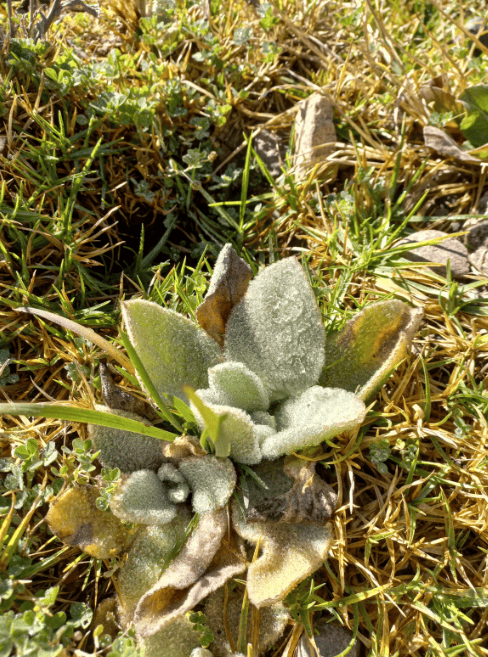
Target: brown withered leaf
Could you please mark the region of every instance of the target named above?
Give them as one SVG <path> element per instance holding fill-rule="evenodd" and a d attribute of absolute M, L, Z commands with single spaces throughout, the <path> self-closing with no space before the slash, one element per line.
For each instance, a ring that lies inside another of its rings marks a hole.
<path fill-rule="evenodd" d="M 193 608 L 210 593 L 223 586 L 227 580 L 245 571 L 247 563 L 241 546 L 236 543 L 236 539 L 228 536 L 227 508 L 203 515 L 193 534 L 178 556 L 163 573 L 159 580 L 140 600 L 135 610 L 134 621 L 137 632 L 142 636 L 150 636 L 172 623 L 175 619 Z"/>
<path fill-rule="evenodd" d="M 252 271 L 250 267 L 244 260 L 240 258 L 230 244 L 226 244 L 221 251 L 216 262 L 207 293 L 203 302 L 196 310 L 197 319 L 202 328 L 222 347 L 223 343 L 226 323 L 232 309 L 242 298 L 246 292 L 249 283 L 252 277 Z"/>
<path fill-rule="evenodd" d="M 424 141 L 426 146 L 437 153 L 446 157 L 452 158 L 463 163 L 470 163 L 481 164 L 481 160 L 473 156 L 469 152 L 465 151 L 456 143 L 454 139 L 441 129 L 431 126 L 424 126 L 423 131 Z"/>
<path fill-rule="evenodd" d="M 316 463 L 293 457 L 287 457 L 285 461 L 284 472 L 295 481 L 292 487 L 288 492 L 276 497 L 263 500 L 247 510 L 246 515 L 247 522 L 255 522 L 300 523 L 304 524 L 311 523 L 317 523 L 322 524 L 332 516 L 336 508 L 337 502 L 337 495 L 333 490 L 316 472 Z"/>
<path fill-rule="evenodd" d="M 115 555 L 124 548 L 130 536 L 118 518 L 99 509 L 96 505 L 96 500 L 99 495 L 99 489 L 94 486 L 84 486 L 70 489 L 58 496 L 51 505 L 46 519 L 50 529 L 55 534 L 66 544 L 78 547 L 85 552 L 99 559 L 106 559 Z"/>
<path fill-rule="evenodd" d="M 143 400 L 139 399 L 119 386 L 115 384 L 114 380 L 107 364 L 101 360 L 99 367 L 102 395 L 105 405 L 111 409 L 116 410 L 121 410 L 135 413 L 141 416 L 154 421 L 158 418 L 157 414 Z"/>

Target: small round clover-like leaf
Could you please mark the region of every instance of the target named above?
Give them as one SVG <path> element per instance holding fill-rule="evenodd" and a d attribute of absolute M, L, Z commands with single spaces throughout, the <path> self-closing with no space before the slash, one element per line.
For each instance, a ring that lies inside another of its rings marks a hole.
<path fill-rule="evenodd" d="M 412 309 L 399 300 L 387 300 L 375 303 L 367 307 L 352 319 L 347 322 L 343 330 L 326 338 L 325 345 L 326 362 L 319 380 L 320 385 L 328 387 L 339 387 L 352 392 L 365 401 L 369 400 L 379 389 L 388 378 L 392 371 L 405 356 L 407 347 L 418 329 L 423 315 L 422 309 Z"/>
<path fill-rule="evenodd" d="M 227 362 L 216 365 L 208 371 L 210 388 L 218 405 L 237 407 L 249 412 L 258 411 L 266 411 L 269 406 L 269 397 L 259 377 L 242 363 L 232 362 Z"/>
<path fill-rule="evenodd" d="M 317 383 L 325 358 L 323 346 L 325 338 L 325 332 L 313 292 L 304 269 L 294 258 L 287 258 L 264 269 L 250 284 L 244 297 L 233 309 L 226 326 L 225 345 L 226 360 L 242 362 L 262 380 L 270 395 L 271 401 L 279 400 L 296 394 Z"/>
<path fill-rule="evenodd" d="M 112 512 L 121 519 L 131 523 L 161 525 L 171 522 L 177 514 L 177 508 L 169 499 L 165 489 L 157 474 L 149 470 L 142 470 L 133 473 L 121 484 L 121 488 L 112 500 L 111 507 Z"/>
<path fill-rule="evenodd" d="M 157 438 L 119 429 L 97 425 L 88 425 L 88 433 L 93 442 L 95 449 L 100 451 L 99 459 L 103 465 L 112 468 L 118 468 L 124 473 L 130 473 L 144 469 L 156 470 L 163 463 L 163 442 Z M 95 405 L 96 410 L 107 412 L 123 417 L 140 421 L 144 419 L 138 415 L 127 411 L 110 409 L 103 405 Z"/>
<path fill-rule="evenodd" d="M 171 310 L 165 309 L 153 302 L 142 300 L 131 300 L 122 304 L 122 312 L 130 340 L 151 381 L 160 395 L 168 394 L 179 398 L 188 403 L 187 398 L 183 391 L 184 385 L 194 389 L 208 387 L 208 369 L 220 362 L 220 351 L 217 343 L 208 336 L 206 332 L 190 320 Z"/>
<path fill-rule="evenodd" d="M 250 602 L 258 607 L 271 605 L 281 600 L 304 579 L 320 567 L 327 556 L 333 538 L 331 522 L 324 525 L 306 525 L 299 523 L 246 522 L 241 508 L 235 499 L 232 504 L 233 525 L 239 535 L 246 540 L 254 544 L 259 543 L 262 550 L 262 555 L 248 567 L 247 589 Z"/>
<path fill-rule="evenodd" d="M 316 445 L 345 431 L 352 430 L 362 422 L 366 413 L 366 408 L 363 402 L 353 394 L 340 389 L 326 388 L 319 386 L 313 386 L 299 396 L 283 402 L 275 417 L 277 422 L 278 432 L 266 438 L 261 444 L 261 450 L 264 458 L 272 459 Z"/>
<path fill-rule="evenodd" d="M 111 514 L 104 512 L 96 506 L 96 501 L 99 494 L 99 488 L 92 486 L 84 486 L 69 489 L 57 497 L 50 507 L 46 520 L 52 532 L 68 545 L 75 545 L 88 554 L 100 559 L 107 559 L 115 555 L 123 549 L 126 541 L 129 537 L 121 522 Z"/>
<path fill-rule="evenodd" d="M 194 512 L 201 514 L 221 508 L 226 504 L 234 489 L 236 481 L 236 472 L 230 460 L 210 455 L 202 458 L 192 457 L 182 460 L 179 465 L 180 472 L 184 475 L 192 490 L 192 504 Z"/>

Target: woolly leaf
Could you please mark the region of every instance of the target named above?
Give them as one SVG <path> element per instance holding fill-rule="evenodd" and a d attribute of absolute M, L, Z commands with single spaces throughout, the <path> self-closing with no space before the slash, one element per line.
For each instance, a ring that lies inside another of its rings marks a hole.
<path fill-rule="evenodd" d="M 122 483 L 121 488 L 112 500 L 111 509 L 114 514 L 123 520 L 134 523 L 162 525 L 170 522 L 175 518 L 177 511 L 175 504 L 170 501 L 166 491 L 156 473 L 149 470 L 136 471 Z"/>
<path fill-rule="evenodd" d="M 193 457 L 182 460 L 179 465 L 180 471 L 190 485 L 192 492 L 192 504 L 194 512 L 201 514 L 221 508 L 226 504 L 234 489 L 236 481 L 236 473 L 230 459 L 221 459 L 210 455 L 203 458 Z"/>
<path fill-rule="evenodd" d="M 130 548 L 126 559 L 117 574 L 117 588 L 119 600 L 119 615 L 124 626 L 128 625 L 132 620 L 135 607 L 142 596 L 156 583 L 169 562 L 175 551 L 184 540 L 186 526 L 191 518 L 187 509 L 180 507 L 177 515 L 172 522 L 161 526 L 154 525 L 141 527 Z"/>
<path fill-rule="evenodd" d="M 171 310 L 164 309 L 155 303 L 143 300 L 131 300 L 122 304 L 122 312 L 130 339 L 147 373 L 159 395 L 169 394 L 188 401 L 182 387 L 187 385 L 194 389 L 208 386 L 208 368 L 218 363 L 220 358 L 218 345 L 201 329 L 188 319 Z"/>
<path fill-rule="evenodd" d="M 46 517 L 50 530 L 67 544 L 77 546 L 90 555 L 100 559 L 107 559 L 115 555 L 123 549 L 129 535 L 120 521 L 112 515 L 100 510 L 96 505 L 96 500 L 99 494 L 99 489 L 92 486 L 84 486 L 79 488 L 71 488 L 57 497 L 51 505 Z"/>
<path fill-rule="evenodd" d="M 277 422 L 278 432 L 265 439 L 260 446 L 264 458 L 272 459 L 320 444 L 324 440 L 329 439 L 344 431 L 351 430 L 358 426 L 365 417 L 366 409 L 364 403 L 353 394 L 340 389 L 324 388 L 313 386 L 299 396 L 283 402 L 275 417 Z"/>
<path fill-rule="evenodd" d="M 230 451 L 229 455 L 232 460 L 243 463 L 252 464 L 258 463 L 262 458 L 261 449 L 260 451 L 257 429 L 258 425 L 253 424 L 251 417 L 246 412 L 236 408 L 225 406 L 219 406 L 206 403 L 202 399 L 208 391 L 199 391 L 200 402 L 205 408 L 209 409 L 217 416 L 221 418 L 219 429 L 219 439 L 225 444 L 229 446 Z M 199 409 L 193 408 L 197 421 L 201 428 L 206 427 L 205 418 L 199 413 Z"/>
<path fill-rule="evenodd" d="M 219 405 L 237 407 L 249 412 L 256 411 L 266 411 L 269 406 L 269 396 L 258 376 L 251 371 L 243 363 L 227 362 L 211 368 L 208 373 L 211 392 Z"/>
<path fill-rule="evenodd" d="M 322 371 L 319 382 L 324 387 L 338 387 L 356 393 L 358 397 L 366 401 L 374 395 L 388 378 L 393 370 L 406 355 L 406 349 L 419 327 L 423 314 L 422 309 L 412 309 L 402 302 L 394 299 L 375 303 L 365 309 L 347 323 L 342 331 L 326 338 L 325 344 L 326 364 Z"/>
<path fill-rule="evenodd" d="M 326 525 L 306 525 L 299 523 L 246 522 L 239 504 L 235 500 L 232 505 L 234 527 L 241 537 L 254 544 L 259 543 L 262 553 L 248 568 L 247 589 L 250 602 L 258 607 L 268 606 L 281 600 L 304 579 L 320 567 L 327 556 L 333 536 L 331 522 Z"/>
<path fill-rule="evenodd" d="M 134 618 L 136 629 L 142 636 L 150 636 L 173 622 L 175 618 L 191 609 L 212 591 L 223 585 L 227 579 L 243 571 L 246 566 L 245 560 L 239 557 L 237 551 L 229 546 L 220 550 L 222 543 L 226 544 L 228 539 L 222 540 L 228 531 L 227 512 L 225 508 L 202 516 L 192 534 L 181 551 L 168 567 L 156 584 L 142 597 L 137 606 Z"/>
<path fill-rule="evenodd" d="M 233 307 L 245 295 L 249 282 L 252 277 L 252 271 L 249 265 L 239 257 L 230 244 L 226 244 L 219 253 L 204 302 L 198 307 L 196 313 L 198 321 L 204 330 L 221 346 L 223 345 L 223 337 L 227 320 Z"/>
<path fill-rule="evenodd" d="M 181 472 L 173 463 L 164 463 L 159 469 L 157 473 L 158 478 L 164 483 L 168 499 L 175 504 L 184 502 L 187 498 L 190 492 L 190 486 Z"/>
<path fill-rule="evenodd" d="M 99 460 L 106 466 L 112 468 L 118 468 L 124 473 L 130 473 L 144 469 L 155 470 L 163 463 L 163 443 L 159 439 L 119 429 L 97 425 L 88 425 L 88 433 L 93 442 L 95 449 L 100 451 Z M 111 413 L 120 417 L 142 421 L 141 417 L 134 413 L 120 410 L 110 410 Z M 96 409 L 100 411 L 110 411 L 107 407 L 97 404 Z"/>
<path fill-rule="evenodd" d="M 324 363 L 323 346 L 325 335 L 319 311 L 305 271 L 294 258 L 288 258 L 266 268 L 251 282 L 244 298 L 234 308 L 226 325 L 225 348 L 226 360 L 242 362 L 262 380 L 270 395 L 271 401 L 282 399 L 300 392 L 317 382 Z"/>
<path fill-rule="evenodd" d="M 207 653 L 211 657 L 213 656 L 209 651 L 201 652 L 200 640 L 198 632 L 194 629 L 192 624 L 185 616 L 181 616 L 170 625 L 151 636 L 143 639 L 142 643 L 145 648 L 145 657 L 187 657 L 205 657 Z"/>

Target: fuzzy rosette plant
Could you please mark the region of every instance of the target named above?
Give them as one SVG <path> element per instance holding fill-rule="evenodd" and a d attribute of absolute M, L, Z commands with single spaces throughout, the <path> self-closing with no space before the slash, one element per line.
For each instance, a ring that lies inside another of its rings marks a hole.
<path fill-rule="evenodd" d="M 90 434 L 102 465 L 123 473 L 106 512 L 96 507 L 97 488 L 72 488 L 54 502 L 47 518 L 51 527 L 62 539 L 102 559 L 125 552 L 127 556 L 116 574 L 119 622 L 125 627 L 133 623 L 149 654 L 175 657 L 232 655 L 239 639 L 230 627 L 222 635 L 222 588 L 227 581 L 247 572 L 246 599 L 261 610 L 258 653 L 274 643 L 283 631 L 288 617 L 282 602 L 286 595 L 324 563 L 333 537 L 331 522 L 337 499 L 333 489 L 318 475 L 313 458 L 299 458 L 304 449 L 310 457 L 321 443 L 360 426 L 366 415 L 366 404 L 404 356 L 423 314 L 396 300 L 374 303 L 348 322 L 343 330 L 327 338 L 306 272 L 295 258 L 284 259 L 263 269 L 253 280 L 250 267 L 227 244 L 218 258 L 205 300 L 197 310 L 198 324 L 155 303 L 139 299 L 125 302 L 121 310 L 142 385 L 161 409 L 171 404 L 188 422 L 195 421 L 202 433 L 200 440 L 184 434 L 167 443 L 154 436 L 138 434 L 130 421 L 149 421 L 130 409 L 99 407 L 123 420 L 119 428 L 91 424 Z M 200 647 L 199 636 L 186 614 L 203 602 L 216 639 L 209 652 Z M 239 592 L 226 597 L 239 607 Z M 252 556 L 251 546 L 260 546 Z"/>

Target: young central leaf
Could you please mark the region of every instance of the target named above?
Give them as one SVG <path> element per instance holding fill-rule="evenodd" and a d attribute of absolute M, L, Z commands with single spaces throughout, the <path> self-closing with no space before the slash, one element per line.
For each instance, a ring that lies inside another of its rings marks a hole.
<path fill-rule="evenodd" d="M 304 270 L 294 258 L 288 258 L 266 268 L 251 282 L 244 298 L 234 308 L 227 323 L 225 341 L 225 360 L 243 363 L 263 381 L 269 392 L 272 402 L 298 393 L 317 383 L 325 358 L 323 347 L 325 334 L 312 290 Z"/>

